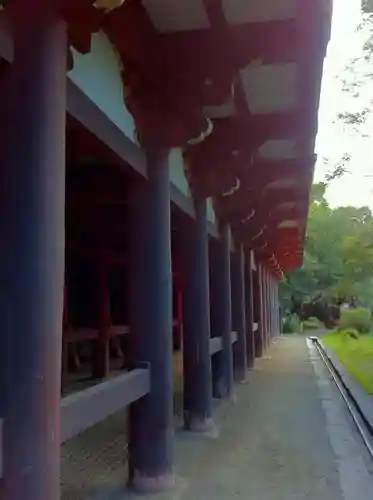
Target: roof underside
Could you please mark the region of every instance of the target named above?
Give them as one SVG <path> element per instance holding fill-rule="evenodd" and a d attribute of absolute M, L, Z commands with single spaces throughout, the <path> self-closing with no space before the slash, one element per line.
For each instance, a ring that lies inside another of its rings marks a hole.
<path fill-rule="evenodd" d="M 68 9 L 66 14 L 71 26 L 71 42 L 81 52 L 89 51 L 90 32 L 100 27 L 105 31 L 118 50 L 122 63 L 127 106 L 134 117 L 140 140 L 146 145 L 184 148 L 188 179 L 194 196 L 213 196 L 218 218 L 231 224 L 235 234 L 251 247 L 257 249 L 277 274 L 301 265 L 310 186 L 315 162 L 314 148 L 322 66 L 329 35 L 332 8 L 330 0 L 195 0 L 99 0 L 98 7 L 123 5 L 108 12 L 92 7 L 92 2 L 82 0 L 79 17 L 76 9 Z"/>

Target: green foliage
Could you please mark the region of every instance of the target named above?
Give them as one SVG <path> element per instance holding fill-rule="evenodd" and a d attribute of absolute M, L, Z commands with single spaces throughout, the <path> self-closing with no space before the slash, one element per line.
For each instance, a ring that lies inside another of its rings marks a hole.
<path fill-rule="evenodd" d="M 369 207 L 357 207 L 349 206 L 333 208 L 329 206 L 325 196 L 330 184 L 345 175 L 352 174 L 355 161 L 351 150 L 341 142 L 337 147 L 332 159 L 320 158 L 326 173 L 324 181 L 313 184 L 310 199 L 308 224 L 304 250 L 303 268 L 287 275 L 280 289 L 283 310 L 288 309 L 291 303 L 291 297 L 304 302 L 321 295 L 326 298 L 343 299 L 355 297 L 355 303 L 373 310 L 373 218 Z M 359 136 L 365 139 L 370 135 L 369 122 L 373 115 L 371 92 L 367 90 L 372 80 L 373 48 L 373 16 L 363 14 L 353 36 L 361 48 L 336 77 L 335 83 L 344 94 L 347 106 L 342 102 L 335 114 L 335 122 L 338 129 L 342 128 L 343 132 L 341 137 Z M 368 172 L 366 177 L 372 177 Z"/>
<path fill-rule="evenodd" d="M 299 334 L 303 332 L 303 329 L 302 324 L 299 317 L 295 314 L 289 314 L 285 319 L 283 326 L 283 333 L 293 334 L 295 333 L 299 333 Z"/>
<path fill-rule="evenodd" d="M 321 295 L 327 298 L 343 299 L 356 296 L 357 303 L 373 309 L 373 217 L 369 207 L 354 207 L 350 206 L 333 208 L 329 206 L 325 198 L 328 182 L 321 182 L 313 185 L 312 189 L 307 231 L 305 242 L 303 267 L 285 276 L 280 288 L 280 294 L 284 310 L 290 308 L 291 298 L 305 302 Z M 333 180 L 334 174 L 330 174 L 329 179 Z"/>
<path fill-rule="evenodd" d="M 369 333 L 371 329 L 372 323 L 371 317 L 371 313 L 368 309 L 362 308 L 357 308 L 355 309 L 347 309 L 341 311 L 341 316 L 339 324 L 339 330 L 355 329 L 360 333 Z"/>
<path fill-rule="evenodd" d="M 303 329 L 306 330 L 311 330 L 315 329 L 316 330 L 325 328 L 325 326 L 319 319 L 314 317 L 310 317 L 310 318 L 304 321 L 303 322 Z"/>

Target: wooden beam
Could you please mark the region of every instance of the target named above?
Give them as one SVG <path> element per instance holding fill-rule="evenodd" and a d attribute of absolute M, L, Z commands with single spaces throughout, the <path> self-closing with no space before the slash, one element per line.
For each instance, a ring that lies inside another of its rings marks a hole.
<path fill-rule="evenodd" d="M 211 356 L 222 350 L 222 341 L 221 337 L 213 337 L 211 338 L 210 339 L 210 354 Z"/>
<path fill-rule="evenodd" d="M 83 391 L 66 396 L 61 401 L 61 443 L 70 439 L 105 419 L 109 416 L 126 407 L 141 398 L 149 392 L 150 388 L 150 373 L 148 368 L 139 368 L 110 380 L 103 382 Z"/>

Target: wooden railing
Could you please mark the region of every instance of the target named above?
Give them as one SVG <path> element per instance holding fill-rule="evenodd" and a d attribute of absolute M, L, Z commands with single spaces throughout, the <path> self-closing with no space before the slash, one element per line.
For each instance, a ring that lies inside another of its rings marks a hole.
<path fill-rule="evenodd" d="M 116 377 L 79 392 L 68 395 L 61 400 L 61 442 L 67 441 L 75 436 L 105 419 L 109 416 L 126 407 L 146 395 L 150 389 L 150 371 L 148 367 L 137 369 Z"/>
<path fill-rule="evenodd" d="M 60 439 L 61 443 L 66 441 L 74 437 L 120 410 L 126 408 L 132 403 L 140 399 L 150 392 L 150 371 L 148 366 L 144 366 L 133 370 L 129 372 L 106 381 L 89 388 L 62 398 L 60 408 L 61 413 L 60 418 L 61 423 L 60 434 Z M 4 419 L 0 419 L 0 478 L 3 478 L 3 425 Z"/>
<path fill-rule="evenodd" d="M 222 349 L 222 338 L 220 337 L 214 337 L 210 338 L 210 354 L 211 356 L 221 351 Z M 238 335 L 236 331 L 232 331 L 231 334 L 231 344 L 235 343 L 238 339 Z"/>

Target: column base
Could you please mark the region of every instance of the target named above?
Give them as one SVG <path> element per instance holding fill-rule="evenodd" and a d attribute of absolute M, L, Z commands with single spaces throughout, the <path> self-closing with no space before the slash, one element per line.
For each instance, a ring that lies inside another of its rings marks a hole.
<path fill-rule="evenodd" d="M 246 382 L 247 380 L 247 374 L 246 370 L 244 371 L 237 371 L 234 375 L 235 384 L 236 383 L 241 384 Z"/>
<path fill-rule="evenodd" d="M 129 481 L 128 488 L 135 493 L 142 495 L 154 494 L 159 493 L 163 491 L 167 491 L 175 488 L 177 481 L 175 474 L 173 472 L 162 474 L 158 476 L 147 476 L 143 474 L 139 471 L 134 471 L 134 477 Z"/>
<path fill-rule="evenodd" d="M 259 359 L 263 357 L 265 353 L 265 348 L 264 350 L 262 346 L 261 347 L 256 349 L 255 356 L 256 359 Z"/>
<path fill-rule="evenodd" d="M 214 386 L 213 391 L 213 396 L 215 399 L 232 401 L 233 403 L 235 400 L 235 396 L 234 392 L 230 393 L 227 388 L 223 380 L 222 382 L 218 381 Z"/>
<path fill-rule="evenodd" d="M 213 436 L 213 437 L 217 436 L 218 432 L 214 422 L 212 418 L 189 417 L 185 424 L 185 429 L 186 431 L 202 435 Z"/>
<path fill-rule="evenodd" d="M 254 360 L 255 359 L 251 358 L 249 360 L 248 358 L 247 365 L 247 370 L 249 371 L 253 369 L 254 367 Z"/>

